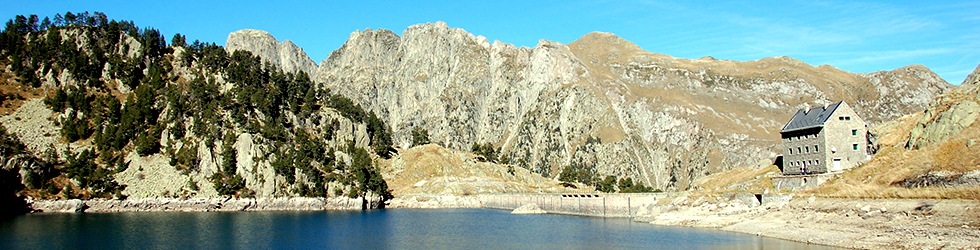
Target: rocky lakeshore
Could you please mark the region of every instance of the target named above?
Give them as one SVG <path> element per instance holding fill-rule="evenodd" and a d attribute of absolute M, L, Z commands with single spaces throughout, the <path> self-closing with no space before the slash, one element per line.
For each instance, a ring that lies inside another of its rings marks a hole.
<path fill-rule="evenodd" d="M 689 196 L 684 193 L 670 193 L 661 198 L 634 203 L 633 220 L 658 225 L 709 228 L 802 242 L 856 249 L 973 249 L 980 248 L 980 206 L 980 202 L 971 200 L 883 199 L 846 199 L 786 196 L 782 198 L 765 200 L 762 204 L 731 195 L 727 197 Z M 275 198 L 241 199 L 225 198 L 189 199 L 152 198 L 117 200 L 102 199 L 82 200 L 34 200 L 29 203 L 36 212 L 53 213 L 169 212 L 289 211 L 354 210 L 362 209 L 362 200 L 358 198 L 337 197 L 333 198 Z M 397 197 L 387 202 L 386 208 L 420 209 L 471 208 L 491 208 L 483 203 L 499 199 L 500 195 L 455 196 L 450 195 Z M 517 207 L 535 206 L 535 213 L 567 213 L 571 211 L 555 211 L 547 205 L 531 202 Z M 377 200 L 370 200 L 369 204 L 377 204 Z"/>
<path fill-rule="evenodd" d="M 103 213 L 126 212 L 221 212 L 244 211 L 304 211 L 327 210 L 361 210 L 365 202 L 376 207 L 377 199 L 362 200 L 361 198 L 333 197 L 335 198 L 243 198 L 239 199 L 229 198 L 208 198 L 186 199 L 162 198 L 138 198 L 121 200 L 113 199 L 99 199 L 81 200 L 77 199 L 65 200 L 33 200 L 28 203 L 36 213 Z"/>
<path fill-rule="evenodd" d="M 435 196 L 419 196 L 397 197 L 387 202 L 386 208 L 418 208 L 431 209 L 454 208 L 484 208 L 482 201 L 478 196 L 466 196 L 444 195 L 439 195 Z"/>
<path fill-rule="evenodd" d="M 791 200 L 760 205 L 748 205 L 736 200 L 725 200 L 709 201 L 705 199 L 691 200 L 681 197 L 666 205 L 652 206 L 638 214 L 637 220 L 658 225 L 715 228 L 726 231 L 745 233 L 809 243 L 857 249 L 980 249 L 980 212 L 980 202 L 972 200 L 869 199 L 808 198 L 798 197 Z"/>

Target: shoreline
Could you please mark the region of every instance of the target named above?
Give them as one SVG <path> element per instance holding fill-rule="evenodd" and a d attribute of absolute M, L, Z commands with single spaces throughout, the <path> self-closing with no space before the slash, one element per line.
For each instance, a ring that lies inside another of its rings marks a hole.
<path fill-rule="evenodd" d="M 594 198 L 558 198 L 562 195 L 511 194 L 462 196 L 444 195 L 422 195 L 399 197 L 388 201 L 387 209 L 431 209 L 476 208 L 510 210 L 533 203 L 539 206 L 548 214 L 616 218 L 628 218 L 637 222 L 666 226 L 678 226 L 713 229 L 813 244 L 855 249 L 930 248 L 980 248 L 980 207 L 980 202 L 971 200 L 867 199 L 810 198 L 792 197 L 772 200 L 764 204 L 742 199 L 706 199 L 702 197 L 692 201 L 684 194 L 660 194 L 628 206 L 629 214 L 623 214 L 571 211 L 572 205 L 554 207 L 553 202 L 577 199 L 574 209 L 582 209 L 581 201 Z M 253 199 L 207 198 L 194 199 L 144 198 L 121 200 L 30 200 L 33 208 L 43 213 L 184 212 L 281 211 L 362 210 L 361 198 L 336 197 L 332 198 L 263 198 Z M 611 205 L 617 196 L 603 194 L 606 209 L 616 211 Z M 499 201 L 510 198 L 506 204 Z"/>
<path fill-rule="evenodd" d="M 977 209 L 980 205 L 977 201 L 969 200 L 858 199 L 818 198 L 813 197 L 805 198 L 798 197 L 785 202 L 754 206 L 747 206 L 731 201 L 691 203 L 695 205 L 670 205 L 651 208 L 651 215 L 635 219 L 656 225 L 710 228 L 731 232 L 743 233 L 813 244 L 855 249 L 884 249 L 909 248 L 938 249 L 942 248 L 963 249 L 980 249 L 980 234 Z"/>
<path fill-rule="evenodd" d="M 29 200 L 28 205 L 35 211 L 31 213 L 110 213 L 133 212 L 221 212 L 244 211 L 308 211 L 331 210 L 361 210 L 364 205 L 361 198 L 350 198 L 344 197 L 322 198 L 293 197 L 291 198 L 204 198 L 188 199 L 166 198 L 134 198 L 122 200 L 108 199 L 98 199 L 82 200 L 78 199 L 62 200 Z M 367 203 L 377 203 L 373 199 L 368 199 Z"/>

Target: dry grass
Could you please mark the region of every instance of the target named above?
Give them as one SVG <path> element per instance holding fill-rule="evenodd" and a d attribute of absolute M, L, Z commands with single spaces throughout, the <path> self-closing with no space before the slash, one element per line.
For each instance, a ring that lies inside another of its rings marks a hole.
<path fill-rule="evenodd" d="M 762 167 L 757 166 L 749 167 L 743 167 L 734 169 L 720 173 L 703 177 L 697 181 L 696 187 L 703 191 L 714 192 L 762 192 L 772 187 L 770 175 L 778 173 L 779 171 L 778 167 L 773 165 Z"/>
<path fill-rule="evenodd" d="M 970 188 L 940 188 L 936 187 L 914 188 L 897 187 L 895 183 L 926 173 L 936 171 L 945 171 L 966 172 L 980 169 L 980 123 L 975 122 L 974 124 L 955 135 L 941 142 L 916 150 L 906 150 L 903 143 L 888 136 L 895 136 L 895 134 L 883 136 L 883 146 L 871 161 L 844 173 L 838 178 L 829 181 L 816 189 L 804 191 L 818 196 L 840 198 L 918 198 L 941 199 L 980 199 L 980 187 Z M 904 139 L 907 140 L 908 130 L 918 119 L 904 119 L 903 123 L 911 123 L 896 126 L 887 133 L 900 133 L 905 135 Z M 971 140 L 975 141 L 975 145 L 968 147 L 967 143 Z"/>
<path fill-rule="evenodd" d="M 424 194 L 443 194 L 466 195 L 489 193 L 522 192 L 546 192 L 550 193 L 571 192 L 589 192 L 589 190 L 577 190 L 561 187 L 558 181 L 542 177 L 521 167 L 476 161 L 477 156 L 467 152 L 455 151 L 433 144 L 428 144 L 400 151 L 396 157 L 380 163 L 384 178 L 396 196 Z"/>
<path fill-rule="evenodd" d="M 695 60 L 679 58 L 647 51 L 626 40 L 609 33 L 592 32 L 567 45 L 569 49 L 589 70 L 592 80 L 586 81 L 592 87 L 599 88 L 598 95 L 604 95 L 608 92 L 621 93 L 628 103 L 647 99 L 652 107 L 665 106 L 694 110 L 693 114 L 678 111 L 675 115 L 697 121 L 706 128 L 715 131 L 749 135 L 753 138 L 778 138 L 779 127 L 794 114 L 789 111 L 781 112 L 761 107 L 756 98 L 738 99 L 723 99 L 709 92 L 699 93 L 672 89 L 661 86 L 640 86 L 634 82 L 622 79 L 611 71 L 613 64 L 625 67 L 634 64 L 684 70 L 696 74 L 703 72 L 711 76 L 726 76 L 732 79 L 765 79 L 769 81 L 786 81 L 792 79 L 802 79 L 828 95 L 830 100 L 844 100 L 853 104 L 860 100 L 874 100 L 880 98 L 872 83 L 862 76 L 828 66 L 814 67 L 803 62 L 789 57 L 772 57 L 751 61 L 716 60 L 708 58 Z M 800 97 L 780 100 L 792 106 L 802 103 L 813 103 L 813 97 Z M 768 145 L 778 144 L 778 139 L 761 142 Z M 905 68 L 891 72 L 901 76 Z M 712 110 L 703 109 L 698 106 L 714 108 Z M 615 140 L 616 136 L 603 136 Z M 661 81 L 671 82 L 670 78 Z M 913 64 L 913 68 L 922 68 Z M 743 83 L 748 81 L 735 81 Z"/>
<path fill-rule="evenodd" d="M 962 188 L 942 188 L 938 187 L 906 188 L 894 184 L 925 173 L 936 171 L 968 172 L 980 169 L 980 122 L 976 122 L 956 135 L 933 145 L 916 150 L 908 150 L 904 147 L 910 131 L 919 120 L 921 113 L 904 117 L 875 128 L 879 133 L 879 143 L 881 147 L 872 160 L 859 167 L 844 172 L 815 189 L 797 192 L 803 195 L 813 195 L 830 198 L 897 198 L 920 199 L 961 199 L 980 200 L 980 187 Z M 758 193 L 767 191 L 772 192 L 771 180 L 770 176 L 778 174 L 776 166 L 757 166 L 739 168 L 703 177 L 694 184 L 699 191 L 690 193 L 689 199 L 704 198 L 709 199 L 722 193 L 731 192 L 749 192 Z M 967 146 L 972 139 L 973 145 Z"/>

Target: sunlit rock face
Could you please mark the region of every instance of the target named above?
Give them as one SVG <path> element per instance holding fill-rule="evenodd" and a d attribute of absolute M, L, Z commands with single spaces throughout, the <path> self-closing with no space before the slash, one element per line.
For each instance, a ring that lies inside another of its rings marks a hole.
<path fill-rule="evenodd" d="M 640 180 L 656 189 L 668 190 L 687 189 L 693 178 L 755 163 L 780 154 L 778 130 L 800 108 L 822 106 L 844 99 L 872 125 L 923 110 L 932 98 L 952 87 L 925 66 L 913 65 L 890 71 L 856 74 L 825 65 L 815 67 L 789 57 L 776 57 L 744 62 L 719 60 L 709 57 L 692 60 L 648 52 L 614 34 L 593 32 L 567 45 L 542 39 L 533 49 L 494 41 L 439 22 L 411 26 L 400 35 L 385 29 L 356 31 L 313 70 L 301 50 L 288 42 L 281 43 L 262 31 L 240 31 L 229 35 L 228 50 L 243 48 L 283 67 L 310 72 L 318 85 L 349 97 L 391 125 L 395 145 L 409 146 L 413 127 L 426 128 L 433 142 L 451 149 L 469 150 L 473 143 L 493 143 L 511 163 L 555 179 L 565 166 L 588 169 L 598 177 L 614 175 Z"/>

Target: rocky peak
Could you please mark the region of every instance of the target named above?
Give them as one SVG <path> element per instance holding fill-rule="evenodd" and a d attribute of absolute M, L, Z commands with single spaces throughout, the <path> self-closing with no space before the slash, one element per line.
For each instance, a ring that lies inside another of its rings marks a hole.
<path fill-rule="evenodd" d="M 891 119 L 924 109 L 929 99 L 945 91 L 949 84 L 927 69 L 918 66 L 867 74 L 855 74 L 827 66 L 814 67 L 791 57 L 775 57 L 745 62 L 709 59 L 689 60 L 645 51 L 634 44 L 610 33 L 593 32 L 568 45 L 542 39 L 535 48 L 519 47 L 498 41 L 489 44 L 486 38 L 438 22 L 410 26 L 399 36 L 385 29 L 355 31 L 347 42 L 321 63 L 315 78 L 317 82 L 373 111 L 392 128 L 394 144 L 407 146 L 412 128 L 427 128 L 432 142 L 451 149 L 468 150 L 473 143 L 492 143 L 515 164 L 551 177 L 557 176 L 563 168 L 586 169 L 600 176 L 611 175 L 630 176 L 658 189 L 683 189 L 696 177 L 752 164 L 778 154 L 779 129 L 797 109 L 845 100 L 871 123 Z"/>
<path fill-rule="evenodd" d="M 261 57 L 264 62 L 268 62 L 279 67 L 284 71 L 295 73 L 301 71 L 311 75 L 315 73 L 316 65 L 302 49 L 287 39 L 281 43 L 266 31 L 249 29 L 244 29 L 229 34 L 225 47 L 229 52 L 233 52 L 237 50 L 245 50 Z"/>

